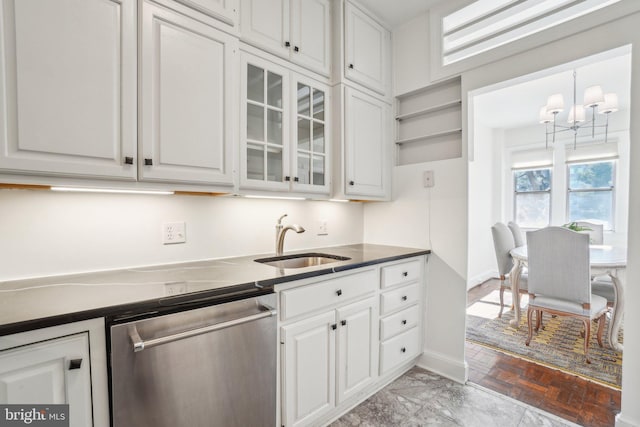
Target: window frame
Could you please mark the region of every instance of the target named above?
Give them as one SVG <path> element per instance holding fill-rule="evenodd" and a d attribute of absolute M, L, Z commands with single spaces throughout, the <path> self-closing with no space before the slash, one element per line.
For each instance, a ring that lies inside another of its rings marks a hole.
<path fill-rule="evenodd" d="M 552 165 L 547 165 L 543 166 L 517 167 L 512 168 L 513 199 L 513 221 L 517 223 L 517 202 L 519 194 L 542 194 L 546 193 L 549 194 L 549 210 L 546 227 L 551 224 L 553 204 L 553 183 L 554 177 Z M 534 171 L 537 170 L 549 170 L 549 190 L 519 191 L 517 189 L 517 182 L 516 173 L 526 171 Z M 529 225 L 523 224 L 523 228 L 533 228 Z"/>
<path fill-rule="evenodd" d="M 576 160 L 567 161 L 565 170 L 567 187 L 565 199 L 566 199 L 565 219 L 566 223 L 570 221 L 570 193 L 593 192 L 611 192 L 611 217 L 609 222 L 610 228 L 605 228 L 604 231 L 615 232 L 616 204 L 616 185 L 615 185 L 617 178 L 617 158 L 606 158 L 602 159 Z M 570 170 L 571 166 L 589 164 L 594 164 L 597 163 L 612 163 L 612 185 L 609 187 L 602 187 L 583 189 L 571 189 L 570 178 Z"/>

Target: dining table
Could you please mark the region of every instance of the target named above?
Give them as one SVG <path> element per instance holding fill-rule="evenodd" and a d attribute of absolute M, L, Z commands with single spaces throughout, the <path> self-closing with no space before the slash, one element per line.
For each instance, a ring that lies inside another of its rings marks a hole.
<path fill-rule="evenodd" d="M 624 305 L 624 290 L 626 283 L 627 251 L 626 247 L 606 245 L 590 245 L 590 268 L 592 276 L 609 276 L 612 281 L 614 292 L 614 300 L 607 335 L 610 346 L 617 351 L 623 352 L 623 344 L 618 341 L 618 335 L 623 317 Z M 517 329 L 520 324 L 521 315 L 520 304 L 520 277 L 523 268 L 527 266 L 528 258 L 527 245 L 514 248 L 510 252 L 514 262 L 510 275 L 512 286 L 515 316 L 510 322 L 511 326 Z"/>

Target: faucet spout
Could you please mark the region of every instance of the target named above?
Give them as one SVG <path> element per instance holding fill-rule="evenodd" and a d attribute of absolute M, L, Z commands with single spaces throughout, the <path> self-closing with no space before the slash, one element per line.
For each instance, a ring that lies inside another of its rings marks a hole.
<path fill-rule="evenodd" d="M 285 226 L 278 230 L 276 241 L 276 256 L 279 256 L 283 254 L 283 248 L 285 235 L 288 230 L 292 230 L 298 233 L 302 233 L 306 230 L 299 225 L 295 224 Z"/>

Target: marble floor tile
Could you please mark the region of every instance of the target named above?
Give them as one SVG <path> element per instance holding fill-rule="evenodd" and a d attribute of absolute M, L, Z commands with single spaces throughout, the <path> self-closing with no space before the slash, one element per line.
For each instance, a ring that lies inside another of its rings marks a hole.
<path fill-rule="evenodd" d="M 462 385 L 420 368 L 415 367 L 333 423 L 331 427 L 376 427 L 399 426 L 405 427 L 422 426 L 507 427 L 528 427 L 539 426 L 548 427 L 571 426 L 575 425 L 558 417 L 541 411 L 510 398 L 475 385 Z"/>

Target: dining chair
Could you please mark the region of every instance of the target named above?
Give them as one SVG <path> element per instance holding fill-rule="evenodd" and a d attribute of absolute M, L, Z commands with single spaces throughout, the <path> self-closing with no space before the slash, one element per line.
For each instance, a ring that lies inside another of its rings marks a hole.
<path fill-rule="evenodd" d="M 525 344 L 529 346 L 533 332 L 533 314 L 536 313 L 536 333 L 539 329 L 543 313 L 576 317 L 584 322 L 584 351 L 586 363 L 591 363 L 588 353 L 591 334 L 591 321 L 598 319 L 597 342 L 602 348 L 602 339 L 607 303 L 606 299 L 592 293 L 591 286 L 589 248 L 589 235 L 572 231 L 562 227 L 548 227 L 535 231 L 527 232 L 528 259 L 529 275 L 528 280 L 529 302 L 527 313 L 528 335 Z"/>
<path fill-rule="evenodd" d="M 610 277 L 608 275 L 592 277 L 592 293 L 603 297 L 607 299 L 608 306 L 613 306 L 615 295 L 613 283 Z M 602 245 L 604 241 L 603 238 L 603 224 L 594 223 L 587 221 L 576 221 L 576 224 L 580 227 L 586 228 L 585 232 L 590 236 L 590 244 L 597 245 Z"/>
<path fill-rule="evenodd" d="M 511 278 L 509 276 L 510 272 L 513 267 L 513 260 L 511 256 L 510 251 L 516 247 L 513 236 L 511 231 L 504 223 L 498 222 L 491 227 L 495 252 L 498 265 L 498 270 L 501 284 L 499 297 L 500 299 L 500 309 L 498 317 L 501 317 L 504 307 L 504 293 L 505 289 L 512 289 Z M 520 275 L 520 289 L 522 293 L 527 293 L 527 278 L 526 273 Z M 515 301 L 516 297 L 511 299 Z"/>
<path fill-rule="evenodd" d="M 524 246 L 525 244 L 523 234 L 518 224 L 513 221 L 511 221 L 507 224 L 513 236 L 516 248 L 517 247 Z"/>

